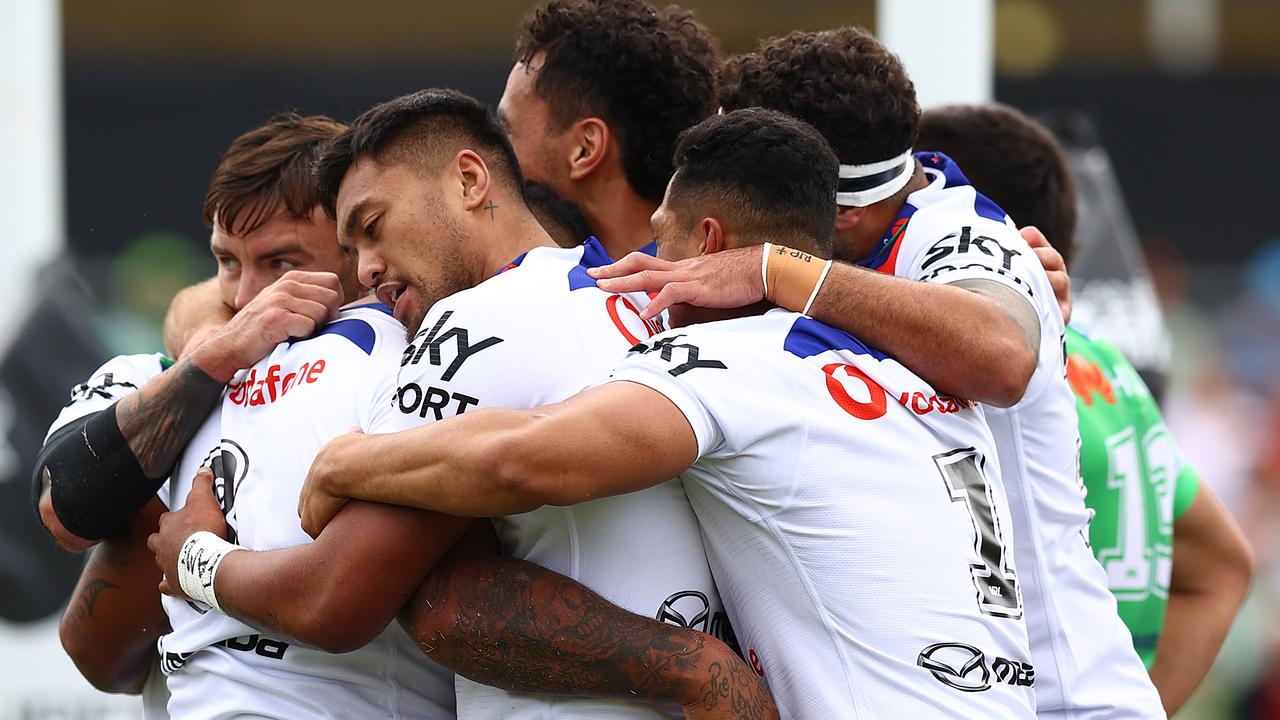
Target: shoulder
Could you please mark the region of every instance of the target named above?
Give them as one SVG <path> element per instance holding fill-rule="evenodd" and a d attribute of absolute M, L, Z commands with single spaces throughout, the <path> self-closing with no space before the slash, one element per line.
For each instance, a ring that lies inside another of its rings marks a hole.
<path fill-rule="evenodd" d="M 71 403 L 94 397 L 112 396 L 117 398 L 136 390 L 143 384 L 173 365 L 173 361 L 161 353 L 122 355 L 110 359 L 92 373 L 87 380 L 74 386 L 71 393 Z"/>
<path fill-rule="evenodd" d="M 362 355 L 371 359 L 389 353 L 400 354 L 405 344 L 405 329 L 391 314 L 390 310 L 380 304 L 374 303 L 344 308 L 337 319 L 327 324 L 309 338 L 288 342 L 290 349 L 307 349 L 319 345 L 340 348 L 356 356 Z"/>
<path fill-rule="evenodd" d="M 665 331 L 635 345 L 627 357 L 634 364 L 646 364 L 662 367 L 670 376 L 679 377 L 698 369 L 721 370 L 738 370 L 770 364 L 769 358 L 781 359 L 794 325 L 800 321 L 817 322 L 793 312 L 777 310 L 761 315 L 692 325 Z"/>

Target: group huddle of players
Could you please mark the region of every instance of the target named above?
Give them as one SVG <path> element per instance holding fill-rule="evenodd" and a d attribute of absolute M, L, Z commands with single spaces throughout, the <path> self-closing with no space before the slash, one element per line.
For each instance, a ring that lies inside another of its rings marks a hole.
<path fill-rule="evenodd" d="M 1158 718 L 1181 707 L 1214 658 L 1251 579 L 1251 556 L 1238 530 L 1180 455 L 1142 382 L 1112 347 L 1066 325 L 1075 201 L 1071 178 L 1052 136 L 1018 112 L 996 105 L 921 112 L 899 59 L 859 28 L 794 33 L 727 60 L 691 14 L 631 0 L 551 0 L 524 20 L 498 113 L 454 90 L 429 89 L 380 103 L 346 125 L 325 117 L 282 116 L 235 139 L 213 176 L 203 209 L 219 273 L 176 297 L 166 323 L 166 353 L 115 357 L 79 386 L 51 428 L 33 476 L 34 509 L 61 546 L 92 551 L 60 629 L 65 648 L 87 679 L 104 691 L 143 693 L 146 717 L 645 718 Z"/>

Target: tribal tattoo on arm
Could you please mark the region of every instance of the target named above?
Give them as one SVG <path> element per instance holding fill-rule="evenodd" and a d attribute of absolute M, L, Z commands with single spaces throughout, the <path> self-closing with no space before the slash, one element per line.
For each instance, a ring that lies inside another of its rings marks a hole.
<path fill-rule="evenodd" d="M 142 389 L 121 399 L 116 406 L 116 419 L 121 433 L 126 439 L 142 470 L 148 478 L 159 479 L 167 475 L 188 441 L 216 404 L 221 394 L 224 384 L 210 376 L 187 356 Z"/>
<path fill-rule="evenodd" d="M 475 681 L 513 691 L 613 698 L 684 705 L 687 717 L 749 719 L 778 717 L 771 696 L 745 663 L 725 644 L 706 634 L 626 612 L 577 582 L 529 562 L 471 551 L 458 545 L 431 572 L 399 616 L 402 625 L 432 659 Z"/>
<path fill-rule="evenodd" d="M 129 526 L 106 538 L 93 549 L 85 566 L 74 594 L 61 619 L 60 636 L 64 648 L 85 677 L 96 687 L 108 692 L 139 693 L 148 673 L 157 637 L 168 631 L 169 626 L 156 589 L 161 576 L 146 548 L 145 539 L 164 508 L 158 500 L 139 511 Z"/>

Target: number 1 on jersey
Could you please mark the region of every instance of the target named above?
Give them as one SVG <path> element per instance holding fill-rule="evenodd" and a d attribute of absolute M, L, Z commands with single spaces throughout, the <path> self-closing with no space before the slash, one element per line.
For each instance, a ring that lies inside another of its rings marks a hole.
<path fill-rule="evenodd" d="M 991 488 L 982 470 L 983 457 L 973 448 L 964 448 L 933 456 L 933 460 L 941 473 L 952 502 L 965 504 L 975 532 L 975 548 L 982 562 L 970 565 L 972 578 L 978 593 L 978 604 L 982 614 L 1019 619 L 1022 615 L 1022 605 L 1016 572 L 1009 558 L 991 493 Z"/>

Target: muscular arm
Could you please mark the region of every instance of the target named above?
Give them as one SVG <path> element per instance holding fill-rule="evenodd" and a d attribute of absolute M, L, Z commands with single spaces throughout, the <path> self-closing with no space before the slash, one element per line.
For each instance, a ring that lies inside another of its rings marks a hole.
<path fill-rule="evenodd" d="M 293 640 L 331 652 L 349 652 L 364 646 L 386 628 L 435 562 L 460 537 L 472 521 L 405 508 L 369 503 L 350 503 L 314 543 L 265 552 L 239 551 L 228 554 L 218 569 L 216 587 L 218 602 L 226 613 L 270 635 Z"/>
<path fill-rule="evenodd" d="M 1212 665 L 1250 585 L 1253 572 L 1252 553 L 1241 531 L 1209 489 L 1202 483 L 1192 504 L 1174 524 L 1173 566 L 1166 616 L 1150 675 L 1158 690 L 1167 713 L 1172 716 L 1186 701 Z"/>
<path fill-rule="evenodd" d="M 1015 290 L 997 282 L 973 279 L 948 285 L 918 282 L 838 263 L 834 265 L 809 312 L 816 320 L 849 331 L 871 345 L 885 350 L 940 391 L 999 407 L 1011 407 L 1021 399 L 1038 363 L 1040 325 L 1033 306 Z"/>
<path fill-rule="evenodd" d="M 304 529 L 314 535 L 323 527 L 343 498 L 353 497 L 471 517 L 487 517 L 523 513 L 545 505 L 570 505 L 601 497 L 621 494 L 653 486 L 679 474 L 697 459 L 697 439 L 680 409 L 656 390 L 631 382 L 613 382 L 583 392 L 563 402 L 529 410 L 483 409 L 395 434 L 342 436 L 322 448 L 304 485 L 300 507 Z"/>
<path fill-rule="evenodd" d="M 771 698 L 744 662 L 724 643 L 704 633 L 659 622 L 619 608 L 577 582 L 529 562 L 499 556 L 488 523 L 480 523 L 437 564 L 399 615 L 401 624 L 433 660 L 475 681 L 513 691 L 636 699 L 685 705 L 688 716 L 764 718 L 777 716 Z"/>
<path fill-rule="evenodd" d="M 216 276 L 184 289 L 175 295 L 165 316 L 163 327 L 163 337 L 166 353 L 173 358 L 181 358 L 186 350 L 198 344 L 199 338 L 229 322 L 234 313 L 222 300 Z"/>
<path fill-rule="evenodd" d="M 86 422 L 114 424 L 136 463 L 136 471 L 120 466 L 118 454 L 96 439 L 102 435 L 86 433 L 84 423 L 77 432 L 54 434 L 42 451 L 37 468 L 42 484 L 51 485 L 51 492 L 41 494 L 40 517 L 52 536 L 66 549 L 79 552 L 108 534 L 120 533 L 132 514 L 156 492 L 182 449 L 219 399 L 223 384 L 211 377 L 188 357 Z M 101 467 L 85 462 L 86 455 L 101 462 Z M 128 482 L 133 486 L 121 489 L 120 482 Z M 114 498 L 102 503 L 104 495 Z M 130 507 L 118 507 L 125 501 Z"/>
<path fill-rule="evenodd" d="M 96 688 L 105 692 L 135 694 L 141 692 L 154 656 L 156 638 L 169 629 L 156 587 L 161 577 L 146 547 L 146 536 L 154 530 L 164 506 L 155 499 L 135 515 L 126 529 L 105 539 L 90 554 L 72 598 L 61 619 L 60 638 L 64 648 L 84 677 Z"/>
<path fill-rule="evenodd" d="M 335 315 L 342 298 L 341 287 L 335 274 L 292 271 L 260 293 L 232 322 L 199 345 L 172 367 L 88 422 L 89 431 L 52 437 L 42 453 L 35 473 L 46 476 L 52 487 L 46 525 L 55 539 L 70 536 L 93 542 L 120 529 L 154 494 L 174 464 L 177 457 L 218 400 L 223 387 L 236 371 L 257 361 L 284 339 L 309 334 L 319 323 Z M 83 543 L 59 543 L 72 550 L 83 550 Z"/>
<path fill-rule="evenodd" d="M 907 280 L 839 262 L 834 263 L 809 312 L 821 322 L 849 331 L 871 345 L 888 352 L 937 389 L 956 396 L 1001 407 L 1013 406 L 1021 399 L 1038 363 L 1040 325 L 1033 306 L 1015 291 L 995 281 L 966 281 L 948 285 Z M 647 320 L 676 302 L 711 308 L 737 308 L 760 302 L 765 297 L 761 271 L 761 248 L 755 245 L 672 262 L 634 252 L 613 265 L 588 271 L 602 289 L 612 292 L 658 292 L 641 314 Z"/>

